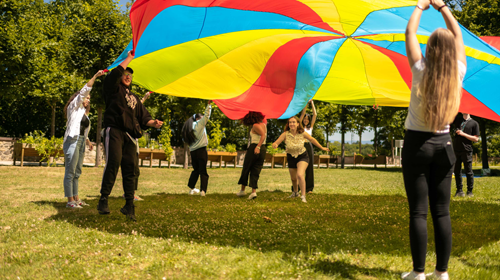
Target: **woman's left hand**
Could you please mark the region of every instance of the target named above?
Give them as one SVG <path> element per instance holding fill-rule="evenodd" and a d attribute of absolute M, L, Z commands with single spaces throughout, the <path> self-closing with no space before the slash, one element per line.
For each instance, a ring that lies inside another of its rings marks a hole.
<path fill-rule="evenodd" d="M 323 147 L 322 150 L 325 151 L 329 152 L 330 151 L 329 148 Z"/>
<path fill-rule="evenodd" d="M 254 154 L 260 154 L 260 150 L 257 146 L 254 150 Z"/>

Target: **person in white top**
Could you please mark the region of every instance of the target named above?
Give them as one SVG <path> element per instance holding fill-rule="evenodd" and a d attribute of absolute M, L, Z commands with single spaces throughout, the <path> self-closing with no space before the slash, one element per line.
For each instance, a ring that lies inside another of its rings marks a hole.
<path fill-rule="evenodd" d="M 447 270 L 451 251 L 452 239 L 451 221 L 449 211 L 452 175 L 455 156 L 449 131 L 449 124 L 454 120 L 459 108 L 461 97 L 461 86 L 466 70 L 466 56 L 460 27 L 443 0 L 419 0 L 418 4 L 409 20 L 406 31 L 406 48 L 409 65 L 413 73 L 410 105 L 405 125 L 406 131 L 402 156 L 403 177 L 409 206 L 410 220 L 410 245 L 413 262 L 413 271 L 401 274 L 402 279 L 426 279 L 425 268 L 427 245 L 427 210 L 430 205 L 433 223 L 436 248 L 436 262 L 435 271 L 427 276 L 436 279 L 449 280 Z M 422 13 L 432 5 L 442 15 L 448 29 L 439 28 L 432 33 L 427 42 L 425 57 L 423 56 L 417 36 L 417 31 Z"/>
<path fill-rule="evenodd" d="M 314 189 L 314 170 L 313 166 L 314 162 L 314 151 L 313 146 L 310 142 L 306 140 L 304 144 L 308 154 L 309 158 L 309 164 L 307 168 L 305 173 L 306 187 L 306 193 L 312 193 Z M 305 132 L 312 136 L 312 132 L 317 116 L 317 112 L 312 98 L 307 104 L 311 104 L 313 114 L 312 116 L 306 113 L 307 106 L 305 106 L 302 112 L 300 118 L 300 122 L 302 123 Z"/>
<path fill-rule="evenodd" d="M 96 78 L 104 75 L 104 71 L 100 70 L 86 83 L 82 89 L 71 96 L 63 109 L 67 119 L 66 130 L 64 137 L 63 147 L 65 162 L 64 191 L 68 201 L 66 207 L 69 208 L 80 208 L 83 206 L 89 206 L 83 201 L 79 199 L 78 192 L 78 181 L 82 171 L 83 162 L 85 151 L 85 142 L 91 151 L 93 147 L 88 138 L 88 133 L 90 129 L 90 122 L 88 115 L 90 108 L 90 92 Z"/>

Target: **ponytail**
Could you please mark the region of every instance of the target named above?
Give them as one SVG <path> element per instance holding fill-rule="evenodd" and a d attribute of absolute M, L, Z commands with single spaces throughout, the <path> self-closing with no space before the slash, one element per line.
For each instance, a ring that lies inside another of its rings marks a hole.
<path fill-rule="evenodd" d="M 201 114 L 194 114 L 193 116 L 187 119 L 183 126 L 181 133 L 184 142 L 190 145 L 196 140 L 196 137 L 193 130 L 193 124 L 196 120 L 196 119 L 201 117 Z"/>

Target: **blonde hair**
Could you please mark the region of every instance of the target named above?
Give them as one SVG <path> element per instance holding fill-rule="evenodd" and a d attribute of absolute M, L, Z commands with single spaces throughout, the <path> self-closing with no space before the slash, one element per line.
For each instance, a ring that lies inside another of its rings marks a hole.
<path fill-rule="evenodd" d="M 297 129 L 296 129 L 299 134 L 304 132 L 304 128 L 299 119 L 297 116 L 292 116 L 292 117 L 288 119 L 284 129 L 284 131 L 290 131 L 289 122 L 291 119 L 295 119 L 297 122 Z"/>
<path fill-rule="evenodd" d="M 426 60 L 422 81 L 418 87 L 418 94 L 422 96 L 422 105 L 423 111 L 426 117 L 426 124 L 434 131 L 443 130 L 445 126 L 453 121 L 459 109 L 462 93 L 457 61 L 458 57 L 453 34 L 448 29 L 439 28 L 431 34 L 427 43 L 426 52 L 425 56 Z"/>

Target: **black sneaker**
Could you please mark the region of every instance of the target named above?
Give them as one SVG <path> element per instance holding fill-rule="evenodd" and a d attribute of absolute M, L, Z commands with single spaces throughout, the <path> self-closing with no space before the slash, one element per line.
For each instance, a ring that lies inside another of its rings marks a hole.
<path fill-rule="evenodd" d="M 457 191 L 455 195 L 455 197 L 465 197 L 465 193 L 461 190 L 459 191 Z"/>
<path fill-rule="evenodd" d="M 467 191 L 467 197 L 474 197 L 474 193 L 473 195 L 472 191 Z"/>
<path fill-rule="evenodd" d="M 127 204 L 122 208 L 121 207 L 120 212 L 125 215 L 127 216 L 127 218 L 133 221 L 136 221 L 135 212 L 135 206 L 133 205 Z"/>
<path fill-rule="evenodd" d="M 101 197 L 99 201 L 97 209 L 99 213 L 100 214 L 104 215 L 106 214 L 110 214 L 110 211 L 108 205 L 108 199 L 105 197 Z"/>

